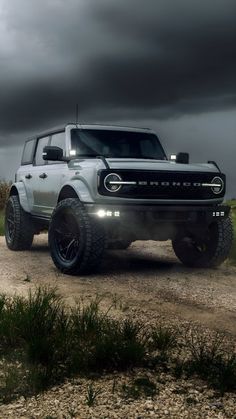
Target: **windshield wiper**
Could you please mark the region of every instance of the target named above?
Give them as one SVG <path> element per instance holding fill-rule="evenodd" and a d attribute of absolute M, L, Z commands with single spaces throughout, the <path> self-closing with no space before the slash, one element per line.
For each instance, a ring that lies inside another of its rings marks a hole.
<path fill-rule="evenodd" d="M 75 157 L 76 159 L 83 158 L 92 158 L 101 159 L 103 162 L 106 168 L 106 169 L 110 169 L 110 167 L 107 161 L 105 156 L 101 155 L 91 154 L 80 154 Z"/>

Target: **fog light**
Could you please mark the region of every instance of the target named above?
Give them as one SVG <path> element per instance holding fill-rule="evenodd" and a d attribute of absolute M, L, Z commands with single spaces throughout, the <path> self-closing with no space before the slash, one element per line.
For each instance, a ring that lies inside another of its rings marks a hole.
<path fill-rule="evenodd" d="M 96 213 L 99 218 L 112 217 L 120 217 L 120 211 L 115 211 L 113 212 L 109 210 L 108 210 L 101 209 L 96 212 L 98 213 Z"/>
<path fill-rule="evenodd" d="M 69 151 L 70 156 L 76 156 L 76 150 L 70 150 L 70 153 Z"/>
<path fill-rule="evenodd" d="M 104 218 L 106 215 L 106 211 L 102 209 L 98 211 L 97 214 L 100 218 Z"/>

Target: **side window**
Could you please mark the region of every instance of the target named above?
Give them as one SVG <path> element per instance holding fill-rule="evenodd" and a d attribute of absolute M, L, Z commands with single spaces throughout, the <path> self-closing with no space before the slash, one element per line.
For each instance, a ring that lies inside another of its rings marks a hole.
<path fill-rule="evenodd" d="M 21 164 L 23 165 L 30 164 L 33 162 L 34 153 L 35 145 L 36 140 L 30 140 L 25 143 L 25 144 L 23 152 Z"/>
<path fill-rule="evenodd" d="M 50 136 L 39 138 L 37 145 L 36 153 L 35 158 L 35 165 L 43 165 L 47 162 L 45 162 L 42 157 L 43 149 L 43 148 L 48 145 Z"/>
<path fill-rule="evenodd" d="M 66 153 L 66 147 L 65 132 L 62 132 L 54 134 L 51 137 L 51 141 L 50 145 L 59 147 L 63 149 L 63 155 L 67 154 Z M 64 162 L 56 161 L 52 161 L 48 163 L 51 164 L 59 164 Z"/>

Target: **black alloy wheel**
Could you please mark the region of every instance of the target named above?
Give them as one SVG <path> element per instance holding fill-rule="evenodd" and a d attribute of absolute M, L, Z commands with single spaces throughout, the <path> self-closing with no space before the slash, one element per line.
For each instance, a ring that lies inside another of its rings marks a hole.
<path fill-rule="evenodd" d="M 83 205 L 77 198 L 67 198 L 59 203 L 53 212 L 49 228 L 49 246 L 52 259 L 57 268 L 64 273 L 74 275 L 84 273 L 88 273 L 95 270 L 100 265 L 105 247 L 105 236 L 104 229 L 101 222 L 90 217 Z"/>
<path fill-rule="evenodd" d="M 205 234 L 201 237 L 197 237 L 196 235 L 190 233 L 188 234 L 180 234 L 172 241 L 173 249 L 176 255 L 183 264 L 189 267 L 206 268 L 210 268 L 217 267 L 226 260 L 229 255 L 232 246 L 233 238 L 233 232 L 232 221 L 230 216 L 225 219 L 216 221 L 210 224 L 206 230 Z"/>
<path fill-rule="evenodd" d="M 5 212 L 5 237 L 6 243 L 9 249 L 14 250 L 29 250 L 32 245 L 34 234 L 34 229 L 32 221 L 30 214 L 24 211 L 20 204 L 19 197 L 15 195 L 10 196 L 7 202 Z"/>

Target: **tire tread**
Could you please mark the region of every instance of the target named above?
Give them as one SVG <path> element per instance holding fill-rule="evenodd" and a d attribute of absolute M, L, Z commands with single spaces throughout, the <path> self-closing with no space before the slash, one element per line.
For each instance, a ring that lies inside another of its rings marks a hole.
<path fill-rule="evenodd" d="M 230 216 L 222 220 L 216 220 L 218 236 L 216 246 L 213 254 L 211 258 L 201 257 L 195 260 L 191 260 L 190 253 L 189 255 L 186 249 L 181 248 L 181 242 L 177 239 L 172 241 L 173 249 L 176 255 L 183 264 L 189 267 L 204 268 L 214 268 L 220 265 L 226 260 L 229 255 L 232 246 L 233 238 L 233 225 L 232 220 Z"/>
<path fill-rule="evenodd" d="M 90 273 L 98 267 L 101 261 L 105 247 L 105 235 L 102 226 L 95 220 L 91 219 L 83 205 L 77 198 L 68 198 L 59 202 L 52 215 L 52 219 L 49 228 L 49 244 L 52 260 L 58 269 L 65 273 L 73 275 Z M 69 267 L 62 266 L 58 258 L 53 245 L 53 238 L 54 220 L 58 211 L 64 208 L 68 208 L 72 209 L 75 215 L 80 221 L 80 227 L 85 236 L 84 250 L 83 251 L 80 263 L 77 263 Z"/>
<path fill-rule="evenodd" d="M 30 215 L 24 211 L 20 204 L 18 195 L 11 195 L 8 200 L 7 205 L 12 205 L 15 214 L 14 237 L 10 243 L 6 236 L 6 241 L 8 248 L 12 250 L 17 251 L 29 250 L 32 245 L 34 235 L 34 231 L 32 221 Z M 5 229 L 7 229 L 7 221 L 5 218 Z"/>

